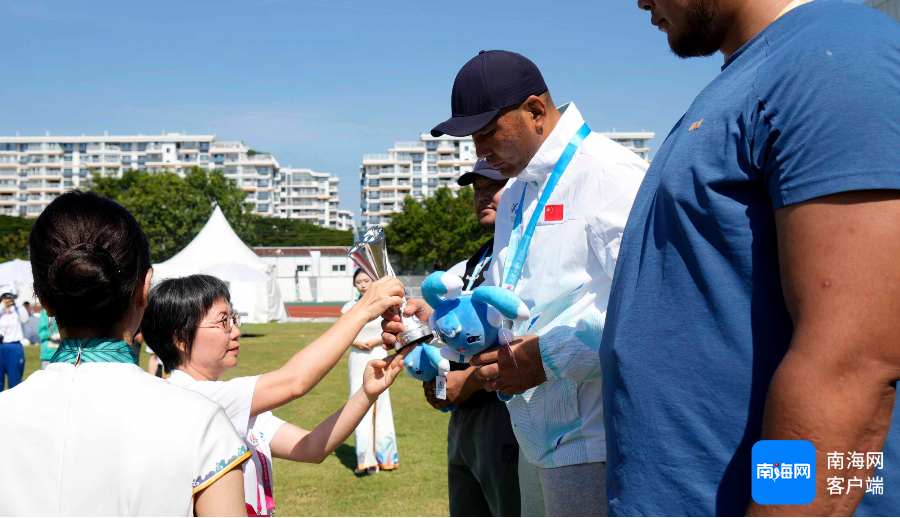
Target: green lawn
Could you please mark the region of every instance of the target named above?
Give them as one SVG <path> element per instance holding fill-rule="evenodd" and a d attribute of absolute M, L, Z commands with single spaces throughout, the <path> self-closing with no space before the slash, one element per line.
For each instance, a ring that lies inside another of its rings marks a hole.
<path fill-rule="evenodd" d="M 421 383 L 402 373 L 391 389 L 391 395 L 400 461 L 400 466 L 392 472 L 381 472 L 373 476 L 356 477 L 353 471 L 356 461 L 352 437 L 321 465 L 303 464 L 275 459 L 275 497 L 278 516 L 447 516 L 449 512 L 447 497 L 446 433 L 449 416 L 432 409 L 423 399 Z M 243 326 L 242 350 L 238 367 L 221 379 L 262 373 L 280 367 L 294 353 L 325 331 L 330 324 L 267 324 Z M 278 417 L 310 430 L 339 408 L 348 398 L 347 354 L 339 364 L 310 394 L 274 412 Z M 40 367 L 37 346 L 26 347 L 26 376 Z M 142 367 L 146 367 L 147 357 L 145 353 L 141 359 Z"/>

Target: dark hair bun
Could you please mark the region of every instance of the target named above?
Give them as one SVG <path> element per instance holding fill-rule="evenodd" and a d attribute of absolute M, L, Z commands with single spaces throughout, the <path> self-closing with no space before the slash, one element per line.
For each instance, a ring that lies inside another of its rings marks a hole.
<path fill-rule="evenodd" d="M 41 214 L 36 221 L 29 237 L 30 254 L 35 292 L 45 305 L 55 312 L 57 325 L 108 330 L 123 317 L 139 289 L 143 287 L 147 272 L 151 267 L 149 242 L 133 215 L 116 202 L 92 192 L 71 191 L 55 199 Z"/>
<path fill-rule="evenodd" d="M 121 300 L 117 288 L 122 283 L 117 266 L 112 256 L 104 249 L 90 243 L 81 243 L 67 250 L 52 263 L 48 272 L 48 287 L 53 293 L 53 299 L 64 305 L 74 309 L 73 313 L 84 314 L 99 312 L 115 312 L 126 307 L 128 300 Z"/>

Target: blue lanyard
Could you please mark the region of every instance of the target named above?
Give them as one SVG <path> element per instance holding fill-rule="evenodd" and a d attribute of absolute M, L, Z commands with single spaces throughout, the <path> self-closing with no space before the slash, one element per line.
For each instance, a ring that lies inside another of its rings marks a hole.
<path fill-rule="evenodd" d="M 138 364 L 133 348 L 125 342 L 111 338 L 92 338 L 88 339 L 64 339 L 49 362 L 54 363 L 69 363 L 76 364 L 79 360 L 83 363 L 97 362 L 102 363 L 125 363 Z"/>
<path fill-rule="evenodd" d="M 523 208 L 527 189 L 527 182 L 523 187 L 522 196 L 516 214 L 506 254 L 506 258 L 504 267 L 505 275 L 503 287 L 513 291 L 519 280 L 533 235 L 538 221 L 556 185 L 582 143 L 591 131 L 585 122 L 570 140 L 557 162 L 552 172 L 524 233 L 520 238 Z"/>
<path fill-rule="evenodd" d="M 480 275 L 482 271 L 490 261 L 492 257 L 487 255 L 488 249 L 486 249 L 471 275 L 467 286 L 465 291 L 471 291 L 473 285 L 475 281 Z"/>

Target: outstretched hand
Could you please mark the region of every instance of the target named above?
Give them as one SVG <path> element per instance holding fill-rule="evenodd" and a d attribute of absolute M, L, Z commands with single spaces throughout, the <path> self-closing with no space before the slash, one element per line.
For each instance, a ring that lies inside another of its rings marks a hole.
<path fill-rule="evenodd" d="M 382 393 L 389 388 L 391 384 L 395 381 L 400 372 L 404 371 L 404 365 L 403 363 L 405 356 L 415 347 L 407 346 L 394 354 L 383 359 L 376 359 L 368 362 L 363 374 L 363 382 L 362 389 L 367 397 L 373 401 Z"/>

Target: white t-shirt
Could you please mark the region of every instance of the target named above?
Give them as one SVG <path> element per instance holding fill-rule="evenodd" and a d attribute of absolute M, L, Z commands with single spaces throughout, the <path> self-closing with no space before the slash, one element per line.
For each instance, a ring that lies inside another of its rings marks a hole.
<path fill-rule="evenodd" d="M 0 335 L 4 344 L 5 343 L 20 342 L 24 337 L 23 328 L 23 324 L 27 323 L 29 318 L 27 310 L 23 307 L 17 305 L 13 306 L 13 311 L 7 312 L 0 301 Z"/>
<path fill-rule="evenodd" d="M 193 516 L 193 495 L 251 456 L 247 447 L 235 432 L 222 408 L 205 398 L 148 375 L 136 365 L 120 363 L 87 363 L 76 366 L 66 363 L 52 363 L 47 369 L 35 372 L 14 389 L 0 393 L 0 493 L 0 515 L 153 516 Z"/>
<path fill-rule="evenodd" d="M 254 389 L 259 376 L 240 377 L 229 381 L 198 381 L 183 371 L 175 369 L 168 379 L 170 383 L 199 393 L 222 406 L 237 432 L 243 438 L 252 455 L 252 462 L 246 462 L 243 466 L 245 500 L 248 512 L 254 512 L 258 515 L 274 515 L 272 454 L 270 448 L 270 442 L 284 421 L 276 417 L 270 412 L 264 412 L 254 417 L 250 415 Z"/>

